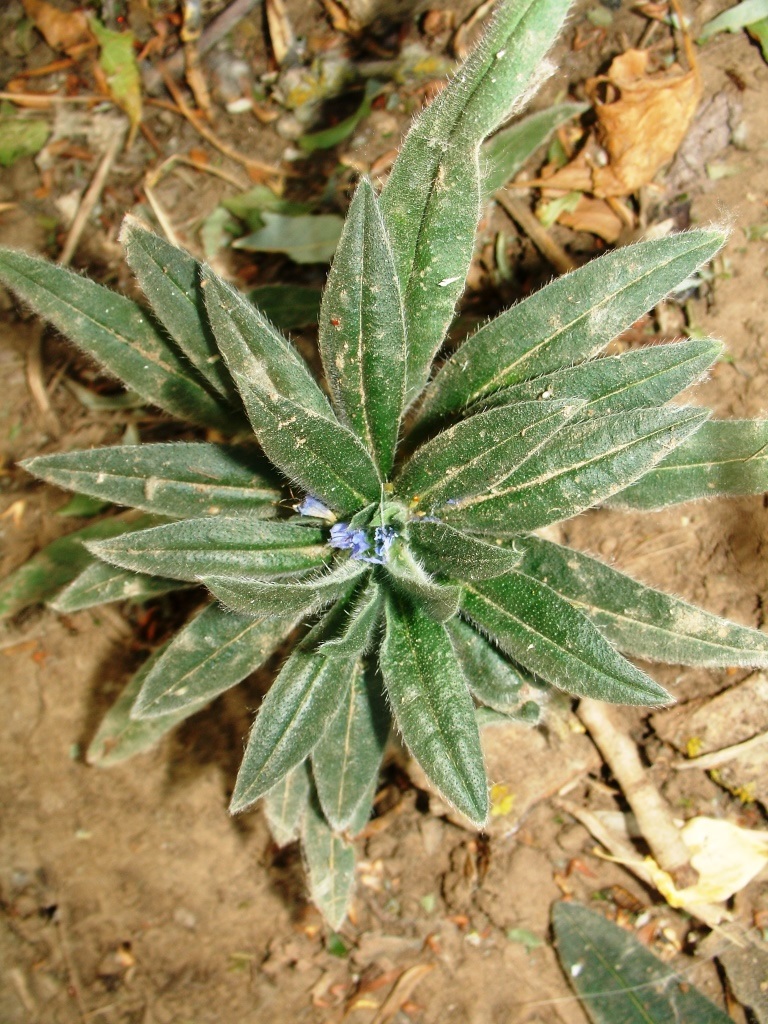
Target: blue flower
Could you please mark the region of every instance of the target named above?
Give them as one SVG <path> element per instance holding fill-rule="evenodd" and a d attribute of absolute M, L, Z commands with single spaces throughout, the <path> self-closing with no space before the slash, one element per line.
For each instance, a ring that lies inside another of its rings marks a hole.
<path fill-rule="evenodd" d="M 364 529 L 360 528 L 353 528 L 347 523 L 336 523 L 331 527 L 329 544 L 333 547 L 351 550 L 351 558 L 359 560 L 368 560 L 364 557 L 371 547 L 371 542 Z"/>
<path fill-rule="evenodd" d="M 294 506 L 294 510 L 301 515 L 325 520 L 333 522 L 335 517 L 332 511 L 316 498 L 308 494 L 300 503 Z"/>

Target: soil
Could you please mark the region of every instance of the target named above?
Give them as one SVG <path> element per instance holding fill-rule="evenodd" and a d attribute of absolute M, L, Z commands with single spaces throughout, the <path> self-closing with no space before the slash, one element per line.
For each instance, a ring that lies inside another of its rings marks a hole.
<path fill-rule="evenodd" d="M 653 947 L 721 1007 L 732 997 L 711 958 L 688 956 L 698 936 L 694 925 L 621 867 L 597 856 L 589 833 L 552 802 L 553 790 L 568 783 L 568 800 L 599 811 L 625 807 L 591 746 L 554 778 L 531 786 L 524 735 L 511 745 L 501 776 L 527 794 L 487 838 L 464 830 L 393 761 L 381 785 L 375 818 L 360 841 L 359 881 L 352 916 L 339 937 L 329 936 L 306 895 L 298 850 L 275 850 L 260 810 L 233 820 L 226 810 L 242 745 L 264 676 L 230 692 L 150 753 L 109 771 L 85 767 L 82 755 L 100 719 L 138 662 L 169 627 L 174 611 L 162 602 L 154 612 L 123 605 L 65 617 L 37 608 L 18 617 L 0 634 L 2 846 L 0 859 L 0 1022 L 49 1024 L 260 1024 L 267 1021 L 579 1024 L 587 1020 L 556 959 L 549 924 L 552 903 L 566 895 L 588 903 L 599 897 L 612 916 L 627 923 L 646 913 Z M 717 99 L 741 126 L 727 148 L 693 164 L 682 206 L 692 225 L 728 221 L 733 233 L 709 287 L 685 306 L 656 310 L 657 335 L 673 335 L 685 326 L 726 340 L 729 354 L 689 397 L 721 417 L 765 417 L 768 368 L 764 310 L 768 304 L 767 241 L 752 229 L 768 220 L 768 67 L 745 35 L 721 35 L 699 51 L 707 100 Z M 562 536 L 575 547 L 598 554 L 636 577 L 748 625 L 763 627 L 768 583 L 768 510 L 762 497 L 697 503 L 642 517 L 601 509 L 564 524 Z M 19 459 L 45 451 L 108 443 L 120 439 L 131 413 L 86 411 L 61 383 L 65 374 L 94 375 L 60 340 L 46 334 L 5 293 L 0 296 L 0 364 L 4 393 L 0 412 L 2 576 L 55 536 L 85 523 L 56 516 L 66 496 L 34 482 L 15 465 Z M 758 802 L 744 803 L 701 771 L 675 772 L 669 766 L 676 753 L 639 710 L 621 716 L 647 757 L 651 774 L 681 818 L 705 813 L 764 830 L 766 809 Z M 0 201 L 20 204 L 0 215 L 0 242 L 56 255 L 50 236 L 54 202 L 93 173 L 73 160 L 62 164 L 47 199 L 34 197 L 43 182 L 29 158 L 1 172 Z M 133 207 L 153 151 L 140 137 L 132 153 L 119 161 L 100 209 L 77 252 L 76 264 L 118 288 L 128 284 L 115 239 L 122 212 Z M 578 5 L 541 104 L 598 70 L 648 23 L 625 9 L 602 34 L 584 16 L 600 5 Z M 195 246 L 194 228 L 223 194 L 220 180 L 190 175 L 162 181 L 157 193 L 188 244 Z M 683 702 L 721 693 L 747 676 L 747 671 L 710 671 L 654 666 L 649 670 Z M 768 875 L 764 872 L 734 899 L 734 914 L 747 926 L 767 919 Z M 152 110 L 148 121 L 163 146 L 183 152 L 200 143 L 190 128 Z M 567 707 L 536 740 L 547 749 L 575 722 Z M 527 281 L 549 273 L 526 244 L 516 255 Z M 240 145 L 255 130 L 233 120 L 216 123 L 220 136 Z M 159 416 L 139 421 L 143 441 L 176 435 Z M 286 144 L 269 129 L 260 130 L 259 156 L 273 160 Z M 257 69 L 266 67 L 259 18 L 239 42 L 255 48 Z M 594 248 L 594 239 L 562 232 L 556 236 L 575 253 Z M 51 408 L 43 412 L 28 385 L 41 371 Z M 262 281 L 278 275 L 285 265 L 275 260 L 256 263 Z M 657 209 L 673 198 L 662 189 L 648 193 Z M 701 3 L 702 22 L 727 4 Z M 571 47 L 578 32 L 589 40 L 577 53 Z M 734 1021 L 746 1020 L 739 1006 L 729 1002 Z M 315 30 L 327 30 L 318 4 Z M 33 50 L 31 64 L 53 57 Z M 393 144 L 382 136 L 379 154 Z"/>

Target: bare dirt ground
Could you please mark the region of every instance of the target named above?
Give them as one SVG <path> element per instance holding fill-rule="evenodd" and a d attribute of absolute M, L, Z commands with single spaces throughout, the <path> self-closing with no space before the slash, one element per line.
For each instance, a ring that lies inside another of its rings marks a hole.
<path fill-rule="evenodd" d="M 0 1020 L 5 1024 L 261 1024 L 266 1021 L 369 1022 L 584 1024 L 586 1018 L 558 964 L 550 933 L 550 907 L 565 894 L 587 903 L 599 897 L 613 916 L 629 924 L 645 913 L 647 942 L 740 1023 L 768 1016 L 747 1017 L 708 954 L 694 955 L 703 932 L 620 866 L 599 858 L 587 831 L 546 796 L 570 778 L 569 800 L 595 811 L 625 806 L 586 736 L 567 746 L 574 761 L 541 781 L 530 768 L 534 755 L 549 769 L 576 723 L 568 708 L 537 735 L 511 738 L 496 776 L 514 798 L 486 838 L 470 834 L 451 822 L 394 760 L 383 781 L 377 815 L 360 841 L 361 863 L 353 917 L 335 945 L 305 895 L 297 850 L 276 851 L 259 810 L 233 821 L 226 805 L 248 725 L 266 675 L 230 692 L 151 753 L 111 770 L 88 769 L 81 756 L 106 708 L 174 615 L 166 602 L 155 615 L 123 605 L 64 617 L 38 608 L 15 619 L 0 635 L 1 800 L 0 905 Z M 768 412 L 766 233 L 754 229 L 768 222 L 768 67 L 744 34 L 720 36 L 699 52 L 707 99 L 728 96 L 739 142 L 708 158 L 716 173 L 700 164 L 683 204 L 692 225 L 729 221 L 733 235 L 708 287 L 686 306 L 656 311 L 655 336 L 673 336 L 686 326 L 726 340 L 729 354 L 689 398 L 723 417 L 764 417 Z M 643 517 L 601 509 L 564 524 L 564 538 L 646 581 L 748 625 L 762 627 L 768 584 L 768 512 L 762 497 L 694 504 Z M 121 437 L 131 413 L 86 411 L 60 383 L 64 374 L 83 370 L 64 343 L 47 335 L 3 293 L 0 326 L 0 493 L 3 575 L 52 538 L 82 523 L 54 516 L 66 497 L 32 481 L 14 464 L 42 451 L 109 443 Z M 663 717 L 632 711 L 621 716 L 649 762 L 649 771 L 681 818 L 705 813 L 764 830 L 766 791 L 733 793 L 702 771 L 676 772 L 670 765 L 679 755 Z M 55 255 L 55 199 L 89 178 L 93 167 L 65 159 L 47 196 L 36 164 L 29 158 L 0 173 L 0 201 L 20 204 L 0 215 L 0 242 Z M 119 288 L 127 283 L 115 241 L 120 216 L 140 198 L 143 173 L 156 156 L 142 137 L 119 162 L 74 263 Z M 579 83 L 643 31 L 644 19 L 624 11 L 609 30 L 573 53 L 574 33 L 592 31 L 581 4 L 559 52 L 561 67 L 546 96 Z M 157 189 L 188 244 L 195 245 L 194 218 L 215 208 L 223 184 L 191 174 Z M 716 695 L 739 683 L 749 673 L 655 667 L 650 670 L 685 703 Z M 765 871 L 734 899 L 733 912 L 745 926 L 767 928 L 768 882 Z M 273 160 L 285 144 L 268 128 L 219 121 L 219 132 Z M 148 122 L 162 145 L 184 152 L 199 142 L 187 125 L 152 109 Z M 45 413 L 29 391 L 39 357 L 52 411 Z M 168 436 L 164 422 L 148 417 L 138 423 L 144 440 Z M 260 18 L 245 36 L 265 68 Z M 746 730 L 764 731 L 764 710 L 757 704 L 747 715 Z M 563 232 L 557 236 L 575 252 L 590 247 L 589 239 Z M 537 263 L 526 246 L 518 254 L 520 265 Z M 378 138 L 378 154 L 392 147 L 392 138 Z M 261 280 L 277 272 L 262 260 Z M 316 267 L 302 279 L 323 278 Z"/>

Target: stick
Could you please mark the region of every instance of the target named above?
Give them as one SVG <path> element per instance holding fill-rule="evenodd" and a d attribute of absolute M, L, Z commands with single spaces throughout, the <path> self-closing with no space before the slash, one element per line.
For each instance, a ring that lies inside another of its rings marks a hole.
<path fill-rule="evenodd" d="M 123 144 L 125 136 L 125 129 L 114 134 L 104 155 L 82 200 L 67 237 L 59 261 L 62 266 L 69 265 L 79 242 L 89 216 L 100 197 L 115 159 Z"/>
<path fill-rule="evenodd" d="M 509 215 L 523 230 L 542 254 L 560 274 L 564 274 L 575 269 L 577 265 L 551 236 L 534 215 L 522 201 L 500 190 L 494 195 L 495 199 Z"/>
<path fill-rule="evenodd" d="M 695 768 L 706 770 L 717 768 L 726 763 L 743 755 L 768 742 L 768 730 L 740 743 L 722 748 L 704 755 L 691 759 L 672 762 L 671 767 L 677 770 L 687 770 Z"/>
<path fill-rule="evenodd" d="M 584 697 L 579 704 L 577 714 L 588 730 L 622 790 L 635 815 L 642 834 L 660 868 L 670 875 L 679 890 L 694 885 L 698 877 L 690 862 L 690 854 L 673 819 L 669 807 L 650 779 L 640 759 L 636 746 L 625 733 L 604 703 Z"/>

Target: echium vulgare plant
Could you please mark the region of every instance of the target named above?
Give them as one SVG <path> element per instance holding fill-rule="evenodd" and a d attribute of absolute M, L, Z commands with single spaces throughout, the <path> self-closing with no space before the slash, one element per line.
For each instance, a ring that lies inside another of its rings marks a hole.
<path fill-rule="evenodd" d="M 569 0 L 505 0 L 482 41 L 438 98 L 415 120 L 381 196 L 364 179 L 356 190 L 319 312 L 319 341 L 327 392 L 295 350 L 257 309 L 209 269 L 128 218 L 123 233 L 126 253 L 151 309 L 20 251 L 2 252 L 0 278 L 25 301 L 152 405 L 236 439 L 237 444 L 161 443 L 42 455 L 23 464 L 48 482 L 145 513 L 141 519 L 110 518 L 90 528 L 75 560 L 81 571 L 52 601 L 62 612 L 199 584 L 213 600 L 142 666 L 96 735 L 88 759 L 105 765 L 144 748 L 251 673 L 291 637 L 294 644 L 257 712 L 232 796 L 233 813 L 263 798 L 276 841 L 302 840 L 313 898 L 333 927 L 343 920 L 354 878 L 353 838 L 367 822 L 391 723 L 440 795 L 480 829 L 488 816 L 488 791 L 478 726 L 482 710 L 530 721 L 548 688 L 617 703 L 655 706 L 671 700 L 663 688 L 625 657 L 709 666 L 768 665 L 768 637 L 642 585 L 598 560 L 543 538 L 537 531 L 604 502 L 645 509 L 719 493 L 754 493 L 767 487 L 760 453 L 768 441 L 768 423 L 709 421 L 707 410 L 667 403 L 704 374 L 722 352 L 718 341 L 694 339 L 597 358 L 608 343 L 714 256 L 724 240 L 718 231 L 700 230 L 622 248 L 561 278 L 479 328 L 429 377 L 464 285 L 485 188 L 479 146 L 542 76 L 545 54 L 564 22 Z M 295 497 L 288 501 L 279 481 L 290 482 Z"/>

